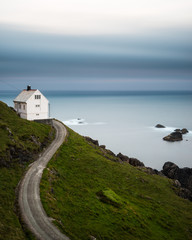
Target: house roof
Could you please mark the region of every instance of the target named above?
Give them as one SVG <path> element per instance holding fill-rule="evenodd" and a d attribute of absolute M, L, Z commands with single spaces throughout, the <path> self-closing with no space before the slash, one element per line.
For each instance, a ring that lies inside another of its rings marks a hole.
<path fill-rule="evenodd" d="M 35 89 L 31 89 L 33 90 L 30 90 L 26 91 L 28 90 L 23 90 L 14 100 L 14 102 L 25 102 L 33 95 L 35 91 L 38 91 Z"/>

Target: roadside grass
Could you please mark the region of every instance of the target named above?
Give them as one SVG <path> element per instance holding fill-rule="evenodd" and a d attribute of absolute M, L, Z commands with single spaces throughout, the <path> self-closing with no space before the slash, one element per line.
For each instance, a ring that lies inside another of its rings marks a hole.
<path fill-rule="evenodd" d="M 0 154 L 4 154 L 6 149 L 8 145 L 20 147 L 20 146 L 24 149 L 26 149 L 30 151 L 39 151 L 39 147 L 38 144 L 33 144 L 33 138 L 31 137 L 35 136 L 38 141 L 41 142 L 45 141 L 45 138 L 48 138 L 50 130 L 50 129 L 51 128 L 46 125 L 37 123 L 36 122 L 28 121 L 17 116 L 17 114 L 12 110 L 4 103 L 0 101 L 0 146 L 1 146 L 0 150 Z"/>
<path fill-rule="evenodd" d="M 10 158 L 10 154 L 9 151 L 10 147 L 15 148 L 16 151 L 19 150 L 21 154 L 26 151 L 31 153 L 36 154 L 41 150 L 39 143 L 45 142 L 48 144 L 54 136 L 54 135 L 50 126 L 29 121 L 19 118 L 16 113 L 12 110 L 4 103 L 0 101 L 0 240 L 15 240 L 30 239 L 34 239 L 32 235 L 27 231 L 24 233 L 21 225 L 18 218 L 17 213 L 18 210 L 16 206 L 16 190 L 17 186 L 25 171 L 27 167 L 34 159 L 32 158 L 27 161 L 21 161 L 20 157 L 14 158 Z"/>
<path fill-rule="evenodd" d="M 93 236 L 99 240 L 120 240 L 153 239 L 159 240 L 163 239 L 170 240 L 192 239 L 192 203 L 179 197 L 174 193 L 172 180 L 156 175 L 150 175 L 137 168 L 125 163 L 124 164 L 112 161 L 105 158 L 101 148 L 92 146 L 81 136 L 69 129 L 69 134 L 68 139 L 60 148 L 49 163 L 43 174 L 40 191 L 43 205 L 48 215 L 54 219 L 54 223 L 68 236 L 73 240 L 88 240 Z"/>

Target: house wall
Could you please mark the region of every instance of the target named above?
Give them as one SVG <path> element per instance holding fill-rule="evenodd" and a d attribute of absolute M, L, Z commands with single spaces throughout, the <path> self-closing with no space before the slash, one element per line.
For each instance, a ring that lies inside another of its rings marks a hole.
<path fill-rule="evenodd" d="M 14 107 L 17 112 L 20 116 L 22 118 L 27 119 L 27 104 L 22 102 L 14 102 Z"/>
<path fill-rule="evenodd" d="M 33 95 L 27 100 L 27 118 L 28 120 L 41 119 L 47 119 L 49 116 L 49 101 L 43 96 L 39 90 L 36 90 Z M 35 96 L 40 96 L 40 98 L 36 98 Z"/>

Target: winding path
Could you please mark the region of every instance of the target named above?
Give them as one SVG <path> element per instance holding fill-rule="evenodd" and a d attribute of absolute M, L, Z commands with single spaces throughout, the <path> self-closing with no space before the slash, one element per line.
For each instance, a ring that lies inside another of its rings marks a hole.
<path fill-rule="evenodd" d="M 69 240 L 69 238 L 60 232 L 52 223 L 50 218 L 46 214 L 43 208 L 40 198 L 40 193 L 39 186 L 43 171 L 47 164 L 54 154 L 64 141 L 67 134 L 67 131 L 63 124 L 53 119 L 53 125 L 56 130 L 56 134 L 55 138 L 51 144 L 39 158 L 31 166 L 24 177 L 20 185 L 19 194 L 19 198 L 18 200 L 22 218 L 27 225 L 29 229 L 33 232 L 37 239 L 44 240 Z"/>

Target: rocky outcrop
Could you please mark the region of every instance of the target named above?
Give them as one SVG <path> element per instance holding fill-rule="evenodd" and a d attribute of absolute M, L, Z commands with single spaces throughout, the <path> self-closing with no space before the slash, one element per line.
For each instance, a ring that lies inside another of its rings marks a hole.
<path fill-rule="evenodd" d="M 155 175 L 164 176 L 164 174 L 160 171 L 156 170 L 158 169 L 149 168 L 151 167 L 146 167 L 141 169 L 143 170 L 141 171 L 145 172 L 150 175 Z"/>
<path fill-rule="evenodd" d="M 133 166 L 138 167 L 145 167 L 144 163 L 135 158 L 131 158 L 127 156 L 120 153 L 119 152 L 116 156 L 111 150 L 105 148 L 107 147 L 104 145 L 99 145 L 99 144 L 98 140 L 95 140 L 89 137 L 85 136 L 84 138 L 94 147 L 100 147 L 100 149 L 102 153 L 103 156 L 112 161 L 119 162 L 124 162 L 128 163 Z"/>
<path fill-rule="evenodd" d="M 188 133 L 189 131 L 185 128 L 181 128 L 183 129 L 175 129 L 174 132 L 171 133 L 163 138 L 163 140 L 171 142 L 180 141 L 184 140 L 183 139 L 182 135 Z M 160 124 L 157 124 L 156 127 L 159 128 L 164 128 L 164 126 Z"/>
<path fill-rule="evenodd" d="M 125 162 L 129 162 L 129 157 L 120 153 L 118 153 L 117 156 L 119 158 L 123 161 Z"/>
<path fill-rule="evenodd" d="M 176 129 L 173 131 L 177 132 L 181 132 L 181 130 L 180 129 Z"/>
<path fill-rule="evenodd" d="M 189 132 L 186 128 L 182 128 L 184 129 L 176 129 L 173 131 L 178 132 L 182 133 L 180 134 L 185 134 Z"/>
<path fill-rule="evenodd" d="M 173 132 L 167 136 L 164 137 L 163 140 L 171 142 L 179 141 L 183 140 L 182 133 L 177 131 Z"/>
<path fill-rule="evenodd" d="M 120 153 L 116 155 L 118 156 L 117 157 L 124 162 L 126 162 L 133 166 L 138 167 L 139 166 L 144 167 L 145 166 L 144 163 L 135 158 L 130 158 L 127 156 Z"/>
<path fill-rule="evenodd" d="M 160 124 L 158 124 L 154 127 L 159 128 L 164 128 L 166 127 Z"/>
<path fill-rule="evenodd" d="M 186 198 L 192 200 L 192 168 L 188 168 L 186 167 L 184 168 L 180 168 L 175 164 L 171 162 L 166 162 L 163 167 L 162 173 L 169 178 L 177 180 L 176 182 L 175 180 L 175 186 L 177 185 L 178 188 L 180 188 L 178 192 L 178 195 L 184 198 Z"/>
<path fill-rule="evenodd" d="M 129 158 L 129 164 L 136 167 L 141 166 L 139 167 L 144 167 L 145 166 L 144 163 L 139 160 L 135 158 Z"/>
<path fill-rule="evenodd" d="M 106 146 L 104 145 L 100 145 L 101 148 L 106 149 Z"/>
<path fill-rule="evenodd" d="M 95 140 L 87 136 L 84 136 L 85 140 L 88 141 L 88 142 L 91 146 L 95 148 L 99 147 L 101 151 L 101 155 L 102 155 L 108 159 L 112 161 L 118 162 L 119 160 L 116 156 L 111 150 L 105 148 L 107 147 L 104 145 L 99 145 L 99 144 L 98 140 Z"/>
<path fill-rule="evenodd" d="M 39 138 L 38 138 L 33 135 L 29 136 L 25 135 L 21 136 L 19 140 L 31 142 L 32 145 L 36 147 L 37 148 L 32 149 L 28 149 L 24 147 L 22 143 L 15 139 L 13 134 L 11 130 L 7 127 L 4 128 L 7 130 L 7 135 L 9 136 L 11 143 L 7 145 L 7 147 L 4 151 L 4 153 L 0 155 L 0 167 L 4 167 L 9 168 L 13 166 L 16 162 L 22 165 L 26 163 L 27 162 L 33 161 L 40 152 L 46 147 L 47 147 L 53 137 L 53 128 L 51 132 L 49 136 L 44 138 L 44 141 L 40 142 Z"/>
<path fill-rule="evenodd" d="M 19 164 L 23 164 L 32 160 L 35 158 L 36 154 L 31 152 L 31 151 L 23 149 L 23 148 L 19 146 L 19 147 L 13 145 L 12 147 L 10 144 L 6 150 L 6 155 L 0 156 L 0 167 L 5 167 L 9 168 L 9 167 L 13 166 L 14 162 L 18 162 Z"/>
<path fill-rule="evenodd" d="M 139 170 L 151 175 L 157 175 L 167 177 L 175 180 L 173 183 L 173 187 L 176 193 L 181 197 L 185 199 L 188 199 L 192 201 L 192 169 L 188 168 L 185 168 L 181 169 L 175 164 L 171 162 L 166 162 L 163 167 L 163 170 L 161 171 L 156 170 L 149 167 L 145 167 L 144 163 L 135 158 L 131 158 L 121 153 L 119 153 L 116 155 L 111 151 L 107 149 L 105 145 L 101 145 L 99 146 L 99 142 L 89 137 L 85 137 L 85 138 L 94 148 L 99 147 L 103 156 L 112 161 L 115 161 L 121 163 L 127 163 L 135 167 L 139 167 Z M 170 139 L 166 141 L 179 141 L 175 139 L 177 139 L 182 138 L 182 134 L 180 128 L 179 131 L 176 131 L 172 133 L 168 136 L 166 136 Z"/>
<path fill-rule="evenodd" d="M 184 134 L 188 133 L 189 132 L 186 128 L 182 128 L 184 129 L 181 129 L 181 133 Z"/>
<path fill-rule="evenodd" d="M 91 138 L 87 136 L 83 137 L 89 142 L 97 146 L 99 146 L 99 144 L 98 140 L 94 140 Z"/>

